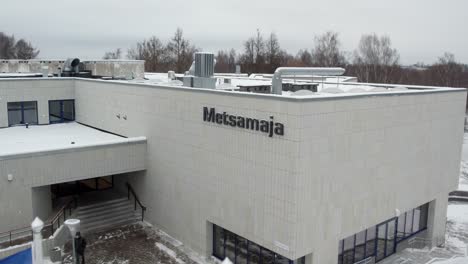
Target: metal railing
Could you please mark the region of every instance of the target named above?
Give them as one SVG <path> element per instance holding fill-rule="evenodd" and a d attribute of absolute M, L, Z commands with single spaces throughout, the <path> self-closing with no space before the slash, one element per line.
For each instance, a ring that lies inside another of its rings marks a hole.
<path fill-rule="evenodd" d="M 146 207 L 142 205 L 142 204 L 132 186 L 127 182 L 126 181 L 127 190 L 128 200 L 130 200 L 130 195 L 133 195 L 134 199 L 134 209 L 136 212 L 137 208 L 137 202 L 140 207 L 142 212 L 141 213 L 141 221 L 145 220 L 144 219 L 144 214 L 146 210 Z"/>
<path fill-rule="evenodd" d="M 77 200 L 75 196 L 73 199 L 64 204 L 52 219 L 43 225 L 42 233 L 43 237 L 48 237 L 54 234 L 55 230 L 57 230 L 62 225 L 66 219 L 72 215 L 72 210 L 77 207 Z M 3 246 L 13 246 L 13 244 L 17 244 L 24 243 L 32 241 L 32 231 L 31 227 L 24 227 L 22 228 L 16 229 L 1 233 L 0 234 L 0 248 Z"/>

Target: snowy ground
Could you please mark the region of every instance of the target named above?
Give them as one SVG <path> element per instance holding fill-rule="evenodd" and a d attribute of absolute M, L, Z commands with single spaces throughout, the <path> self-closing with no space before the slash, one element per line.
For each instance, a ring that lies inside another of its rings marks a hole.
<path fill-rule="evenodd" d="M 87 264 L 196 264 L 209 263 L 194 252 L 186 248 L 178 241 L 172 238 L 165 233 L 150 226 L 139 224 L 124 226 L 114 229 L 85 236 L 87 243 L 85 258 Z M 71 247 L 70 243 L 65 246 L 65 254 L 63 264 L 72 264 Z"/>

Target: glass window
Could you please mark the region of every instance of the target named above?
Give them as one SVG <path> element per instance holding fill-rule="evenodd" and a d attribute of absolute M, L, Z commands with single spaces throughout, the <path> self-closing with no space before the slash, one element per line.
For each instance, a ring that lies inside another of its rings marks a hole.
<path fill-rule="evenodd" d="M 214 245 L 213 254 L 214 256 L 220 259 L 224 259 L 224 229 L 221 228 L 217 226 L 214 226 L 214 240 L 213 247 Z"/>
<path fill-rule="evenodd" d="M 404 214 L 400 214 L 399 218 L 398 216 L 398 220 L 397 237 L 398 241 L 403 240 L 401 239 L 405 238 L 405 233 L 406 213 L 402 213 Z"/>
<path fill-rule="evenodd" d="M 214 225 L 213 234 L 213 255 L 219 259 L 224 260 L 225 257 L 229 258 L 233 263 L 238 264 L 292 264 L 293 261 L 270 250 L 264 248 L 244 238 L 222 228 L 218 226 Z M 305 258 L 301 258 L 293 262 L 299 264 L 305 264 Z"/>
<path fill-rule="evenodd" d="M 67 101 L 63 101 L 62 112 L 63 110 L 63 119 L 66 121 L 74 121 L 75 119 L 75 115 L 74 100 L 65 100 Z"/>
<path fill-rule="evenodd" d="M 376 229 L 375 225 L 367 230 L 367 234 L 366 241 L 367 239 L 366 248 L 366 258 L 374 255 L 375 245 L 375 241 Z"/>
<path fill-rule="evenodd" d="M 33 101 L 29 102 L 10 102 L 7 104 L 8 110 L 8 116 L 9 126 L 12 126 L 20 124 L 38 124 L 37 106 L 37 102 Z"/>
<path fill-rule="evenodd" d="M 245 238 L 239 237 L 237 238 L 236 257 L 236 264 L 247 264 L 248 256 L 248 242 Z"/>
<path fill-rule="evenodd" d="M 413 214 L 413 224 L 412 228 L 413 232 L 414 233 L 420 230 L 420 225 L 419 227 L 420 221 L 420 208 L 416 208 L 418 209 L 414 209 Z"/>
<path fill-rule="evenodd" d="M 52 123 L 59 123 L 73 121 L 75 120 L 75 115 L 74 100 L 55 100 L 53 101 L 49 101 L 49 122 Z"/>
<path fill-rule="evenodd" d="M 387 226 L 386 224 L 382 224 L 378 226 L 377 237 L 377 242 L 376 240 L 377 245 L 376 258 L 377 261 L 381 260 L 386 257 L 385 256 L 386 236 Z"/>
<path fill-rule="evenodd" d="M 344 246 L 343 259 L 343 263 L 347 263 L 346 264 L 350 263 L 354 263 L 353 258 L 354 260 L 354 247 L 355 235 L 352 235 L 344 240 Z"/>
<path fill-rule="evenodd" d="M 236 235 L 233 233 L 228 231 L 224 231 L 226 232 L 226 240 L 225 249 L 226 257 L 234 263 L 235 261 L 235 251 L 236 239 Z"/>
<path fill-rule="evenodd" d="M 412 234 L 413 218 L 413 210 L 409 210 L 411 211 L 406 212 L 406 216 L 405 231 L 405 237 L 408 236 L 410 236 Z"/>
<path fill-rule="evenodd" d="M 274 264 L 275 262 L 274 253 L 268 250 L 264 249 L 262 249 L 262 256 L 263 260 L 262 263 L 265 264 Z"/>
<path fill-rule="evenodd" d="M 428 212 L 429 205 L 428 203 L 420 207 L 420 222 L 419 224 L 420 230 L 426 229 L 427 228 Z"/>
<path fill-rule="evenodd" d="M 396 236 L 395 238 L 396 224 L 396 219 L 387 223 L 387 241 L 386 252 L 386 256 L 388 256 L 394 253 L 395 251 L 395 242 Z"/>
<path fill-rule="evenodd" d="M 356 234 L 356 239 L 355 254 L 354 261 L 356 262 L 364 259 L 365 257 L 365 242 L 366 230 L 365 230 Z"/>
<path fill-rule="evenodd" d="M 260 264 L 261 262 L 261 249 L 257 244 L 251 243 L 249 245 L 249 263 L 254 264 Z"/>

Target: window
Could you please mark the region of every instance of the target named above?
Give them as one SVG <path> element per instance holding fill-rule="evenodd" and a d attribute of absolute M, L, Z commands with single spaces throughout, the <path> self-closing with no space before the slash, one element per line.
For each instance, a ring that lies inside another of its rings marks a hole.
<path fill-rule="evenodd" d="M 412 236 L 426 229 L 427 227 L 428 208 L 429 204 L 427 203 L 414 209 L 408 211 L 400 215 L 398 219 L 398 223 L 397 242 L 399 242 Z"/>
<path fill-rule="evenodd" d="M 37 101 L 30 101 L 26 102 L 10 102 L 7 104 L 8 110 L 8 116 L 9 126 L 12 126 L 22 124 L 37 124 L 38 122 L 37 105 Z"/>
<path fill-rule="evenodd" d="M 52 123 L 60 123 L 74 121 L 75 119 L 75 115 L 74 100 L 52 100 L 54 101 L 49 101 L 49 122 Z"/>
<path fill-rule="evenodd" d="M 377 262 L 395 253 L 397 244 L 402 241 L 426 229 L 427 225 L 428 209 L 429 205 L 428 203 L 408 211 L 402 214 L 397 218 L 395 217 L 377 225 L 369 228 L 356 234 L 339 241 L 338 260 L 338 264 L 352 264 L 374 256 Z"/>
<path fill-rule="evenodd" d="M 213 256 L 221 260 L 227 257 L 235 264 L 305 264 L 305 257 L 301 258 L 295 261 L 293 261 L 272 251 L 262 247 L 246 239 L 220 227 L 213 224 Z"/>

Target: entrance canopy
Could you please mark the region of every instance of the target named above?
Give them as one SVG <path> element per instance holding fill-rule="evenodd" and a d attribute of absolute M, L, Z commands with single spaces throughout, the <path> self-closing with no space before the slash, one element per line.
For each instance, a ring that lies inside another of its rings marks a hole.
<path fill-rule="evenodd" d="M 87 146 L 95 146 L 118 143 L 128 142 L 129 139 L 95 129 L 74 122 L 72 123 L 65 123 L 49 125 L 30 125 L 27 129 L 25 125 L 0 129 L 0 157 L 13 155 L 52 151 L 62 149 L 69 149 Z"/>
<path fill-rule="evenodd" d="M 26 126 L 11 127 L 0 129 L 0 166 L 0 172 L 9 176 L 12 180 L 22 178 L 22 182 L 27 186 L 33 187 L 106 176 L 122 173 L 144 170 L 146 157 L 146 137 L 127 138 L 105 132 L 76 123 L 62 123 L 49 125 L 24 127 Z"/>

